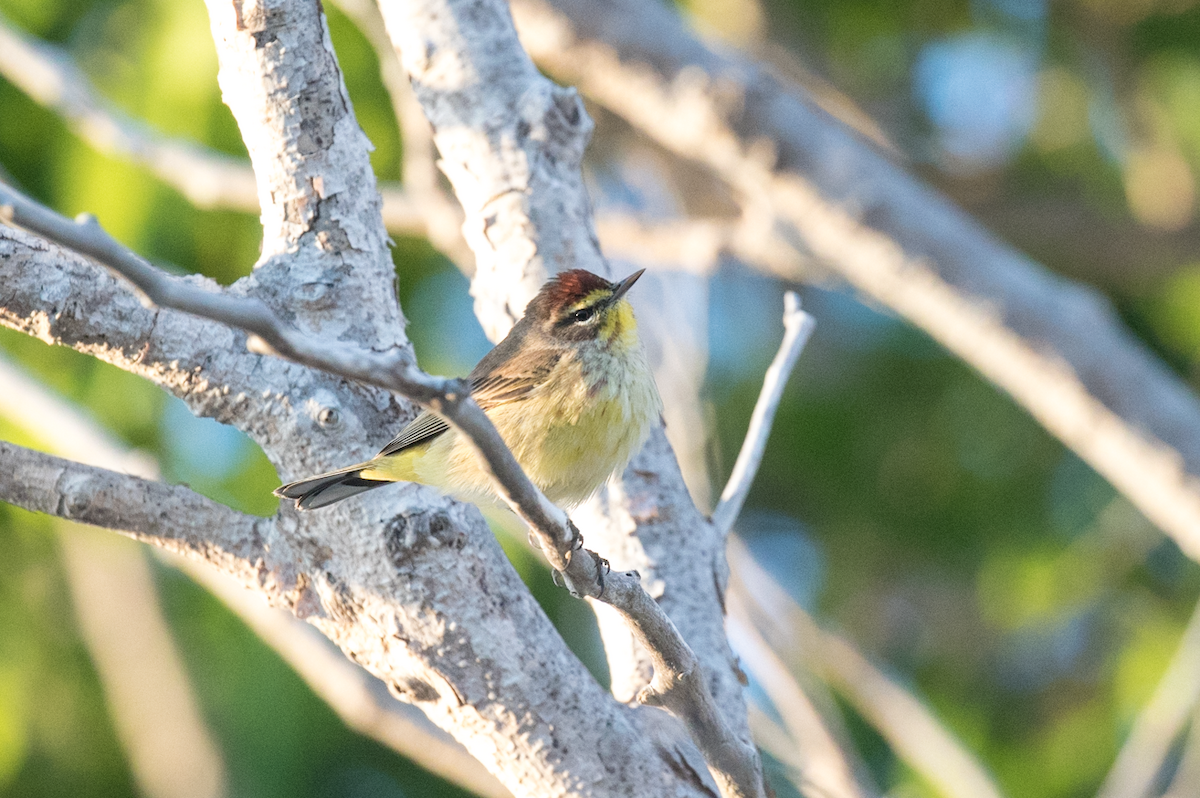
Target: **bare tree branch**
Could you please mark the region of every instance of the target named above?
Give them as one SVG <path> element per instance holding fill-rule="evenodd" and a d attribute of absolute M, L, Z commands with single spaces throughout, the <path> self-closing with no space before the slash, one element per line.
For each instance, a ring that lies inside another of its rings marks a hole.
<path fill-rule="evenodd" d="M 593 125 L 574 90 L 559 87 L 542 77 L 517 42 L 507 7 L 503 3 L 481 2 L 468 9 L 445 1 L 382 2 L 380 6 L 391 39 L 433 129 L 442 167 L 465 211 L 464 234 L 478 261 L 471 286 L 480 320 L 491 339 L 501 339 L 548 276 L 566 268 L 584 268 L 603 276 L 609 270 L 598 249 L 579 166 Z"/>
<path fill-rule="evenodd" d="M 166 136 L 144 121 L 130 118 L 103 99 L 64 49 L 24 35 L 0 16 L 0 74 L 44 107 L 61 115 L 79 137 L 101 152 L 142 165 L 198 207 L 227 209 L 253 213 L 260 211 L 253 173 L 248 163 L 185 140 Z M 438 187 L 438 171 L 428 122 L 416 106 L 408 80 L 387 37 L 377 5 L 369 0 L 339 0 L 338 6 L 353 19 L 375 49 L 380 61 L 381 75 L 404 135 L 403 185 L 380 184 L 383 223 L 390 232 L 428 237 L 433 245 L 452 259 L 467 276 L 474 274 L 474 260 L 462 237 L 462 212 Z M 771 246 L 759 230 L 746 230 L 744 225 L 716 219 L 648 224 L 619 213 L 604 213 L 597 220 L 597 231 L 609 255 L 643 262 L 670 262 L 707 270 L 718 252 L 727 251 L 742 259 L 777 271 L 791 268 L 787 246 Z"/>
<path fill-rule="evenodd" d="M 1123 329 L 1109 306 L 1093 291 L 1056 277 L 999 242 L 940 197 L 903 172 L 828 115 L 751 63 L 711 52 L 687 32 L 672 8 L 627 0 L 513 0 L 526 46 L 538 61 L 677 154 L 707 164 L 753 206 L 767 208 L 790 226 L 796 247 L 810 254 L 867 296 L 906 317 L 1001 387 L 1114 485 L 1194 559 L 1200 559 L 1200 406 L 1184 385 Z"/>
<path fill-rule="evenodd" d="M 240 617 L 298 673 L 350 728 L 381 743 L 442 778 L 484 798 L 510 798 L 511 794 L 456 742 L 433 724 L 417 709 L 399 702 L 388 691 L 386 685 L 350 661 L 316 630 L 282 610 L 271 607 L 217 571 L 186 560 L 170 561 L 207 588 Z"/>
<path fill-rule="evenodd" d="M 463 237 L 463 215 L 461 209 L 442 187 L 439 177 L 436 151 L 430 126 L 415 98 L 406 73 L 390 41 L 377 3 L 372 0 L 336 0 L 337 6 L 352 19 L 371 45 L 379 61 L 381 78 L 403 137 L 402 172 L 405 194 L 415 211 L 421 215 L 424 227 L 423 232 L 434 246 L 452 260 L 468 276 L 474 273 L 474 256 Z M 388 198 L 385 193 L 384 199 L 386 219 Z"/>
<path fill-rule="evenodd" d="M 729 549 L 733 576 L 730 593 L 737 595 L 772 648 L 786 659 L 806 662 L 862 715 L 880 733 L 900 758 L 946 795 L 955 798 L 1004 798 L 996 783 L 970 751 L 918 699 L 870 663 L 849 641 L 820 627 L 753 558 L 740 539 L 731 536 Z"/>
<path fill-rule="evenodd" d="M 712 523 L 727 535 L 740 512 L 762 459 L 776 412 L 789 376 L 815 326 L 815 320 L 800 309 L 799 296 L 789 290 L 784 297 L 785 309 L 783 319 L 785 334 L 775 357 L 766 372 L 762 388 L 752 414 L 748 430 L 730 476 L 712 516 Z"/>
<path fill-rule="evenodd" d="M 1177 649 L 1149 700 L 1138 716 L 1124 744 L 1098 793 L 1098 798 L 1145 798 L 1150 795 L 1156 779 L 1176 739 L 1183 730 L 1200 702 L 1200 604 L 1186 627 Z"/>
<path fill-rule="evenodd" d="M 254 564 L 286 563 L 290 545 L 274 533 L 272 520 L 241 514 L 181 486 L 172 486 L 69 461 L 0 441 L 0 455 L 7 467 L 0 474 L 0 495 L 8 502 L 24 508 L 83 523 L 122 531 L 131 537 L 183 555 L 209 562 L 226 572 L 237 575 L 245 584 L 256 584 L 262 574 Z"/>
<path fill-rule="evenodd" d="M 464 230 L 478 260 L 473 283 L 477 315 L 494 341 L 505 333 L 536 287 L 553 271 L 581 267 L 603 274 L 609 273 L 592 232 L 590 206 L 578 168 L 592 125 L 574 92 L 556 87 L 540 75 L 518 43 L 506 4 L 499 2 L 470 3 L 459 0 L 429 0 L 425 2 L 385 2 L 380 5 L 392 39 L 434 131 L 443 166 L 467 215 Z M 724 564 L 720 541 L 692 504 L 661 431 L 655 431 L 618 486 L 612 486 L 604 499 L 577 513 L 590 538 L 620 570 L 636 568 L 653 596 L 657 596 L 698 656 L 724 721 L 731 727 L 748 762 L 744 775 L 760 770 L 745 720 L 745 702 L 723 630 L 721 606 Z M 639 665 L 636 639 L 620 649 L 634 654 L 625 661 Z M 649 679 L 649 666 L 640 675 Z"/>
<path fill-rule="evenodd" d="M 745 771 L 747 756 L 717 710 L 697 667 L 696 658 L 662 609 L 644 591 L 635 574 L 605 574 L 600 559 L 582 547 L 582 538 L 563 512 L 550 503 L 526 477 L 494 427 L 459 380 L 432 379 L 414 366 L 407 348 L 383 354 L 341 346 L 327 346 L 282 325 L 266 306 L 254 299 L 205 290 L 161 272 L 116 243 L 92 217 L 73 223 L 0 185 L 0 216 L 96 258 L 134 283 L 152 301 L 253 332 L 269 350 L 306 365 L 404 394 L 442 415 L 472 442 L 505 501 L 530 527 L 549 560 L 574 594 L 592 597 L 614 606 L 628 621 L 642 643 L 656 657 L 653 687 L 638 697 L 644 702 L 665 706 L 684 719 L 726 796 L 755 795 L 750 786 L 757 774 Z"/>
<path fill-rule="evenodd" d="M 467 752 L 433 724 L 418 709 L 395 700 L 384 684 L 348 660 L 324 636 L 285 611 L 269 607 L 261 598 L 218 571 L 187 558 L 166 555 L 171 566 L 180 568 L 216 595 L 276 650 L 352 729 L 373 738 L 447 780 L 486 798 L 504 798 L 511 795 Z M 128 451 L 95 425 L 0 356 L 0 413 L 31 432 L 60 454 L 68 454 L 81 463 L 130 473 L 150 479 L 157 477 L 157 463 L 141 453 Z M 140 553 L 121 555 L 121 550 L 102 546 L 107 566 L 121 571 L 120 583 L 132 582 L 143 594 L 137 600 L 144 606 L 158 598 L 137 585 L 145 566 Z M 82 569 L 90 558 L 75 557 Z"/>
<path fill-rule="evenodd" d="M 420 704 L 520 795 L 590 795 L 598 784 L 628 795 L 695 795 L 705 787 L 665 765 L 673 753 L 655 746 L 642 731 L 638 716 L 619 707 L 590 680 L 532 600 L 474 510 L 410 490 L 335 507 L 315 519 L 283 512 L 279 523 L 298 543 L 271 549 L 291 555 L 282 563 L 264 562 L 266 585 L 279 584 L 273 598 L 306 618 L 400 694 Z M 391 289 L 391 269 L 364 141 L 354 122 L 317 2 L 297 2 L 267 8 L 210 7 L 225 95 L 241 125 L 259 182 L 265 230 L 264 259 L 251 277 L 238 283 L 226 297 L 250 294 L 307 331 L 318 331 L 329 340 L 360 340 L 382 352 L 405 348 L 400 317 Z M 344 439 L 357 423 L 379 432 L 395 426 L 396 406 L 384 393 L 343 384 L 326 391 L 309 376 L 307 392 L 291 387 L 241 396 L 247 427 L 285 474 L 343 457 L 370 442 L 369 436 Z M 29 248 L 27 238 L 14 233 L 4 239 L 27 247 L 19 257 L 30 266 L 54 248 Z M 242 354 L 247 373 L 273 362 Z M 18 323 L 35 329 L 37 310 Z M 363 404 L 339 403 L 345 397 L 362 397 Z M 46 500 L 38 506 L 53 511 L 59 503 Z M 538 651 L 534 661 L 521 659 L 526 651 Z M 505 596 L 502 609 L 487 597 Z M 581 715 L 595 725 L 573 723 Z"/>

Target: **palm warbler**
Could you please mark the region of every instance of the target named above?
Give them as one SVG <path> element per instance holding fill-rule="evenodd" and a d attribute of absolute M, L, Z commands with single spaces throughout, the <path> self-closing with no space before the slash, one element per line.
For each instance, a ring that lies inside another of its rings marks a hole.
<path fill-rule="evenodd" d="M 571 270 L 552 278 L 527 305 L 524 315 L 505 338 L 479 362 L 468 377 L 474 399 L 488 415 L 529 478 L 556 504 L 572 508 L 590 496 L 616 471 L 623 469 L 645 440 L 663 408 L 639 338 L 632 308 L 624 296 L 644 269 L 615 284 L 585 270 Z M 493 497 L 490 481 L 467 441 L 438 416 L 426 410 L 416 417 L 372 460 L 281 486 L 275 495 L 295 499 L 300 510 L 318 508 L 390 482 L 409 481 L 435 486 L 459 498 L 475 502 Z"/>

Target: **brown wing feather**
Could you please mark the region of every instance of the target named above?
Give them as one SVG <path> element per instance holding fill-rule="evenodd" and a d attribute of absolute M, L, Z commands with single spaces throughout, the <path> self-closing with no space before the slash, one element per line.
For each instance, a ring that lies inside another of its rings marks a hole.
<path fill-rule="evenodd" d="M 541 347 L 531 351 L 520 351 L 528 330 L 527 324 L 518 323 L 506 338 L 482 359 L 469 376 L 472 396 L 484 411 L 496 406 L 520 400 L 546 379 L 562 357 L 563 350 Z M 378 456 L 391 455 L 433 439 L 450 429 L 446 421 L 426 410 L 408 424 L 390 443 L 381 450 Z"/>

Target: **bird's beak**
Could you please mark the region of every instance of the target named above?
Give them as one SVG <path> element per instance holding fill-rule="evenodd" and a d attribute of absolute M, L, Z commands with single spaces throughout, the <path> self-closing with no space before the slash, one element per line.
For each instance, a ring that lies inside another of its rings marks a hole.
<path fill-rule="evenodd" d="M 614 303 L 620 300 L 623 296 L 641 276 L 645 272 L 644 268 L 633 273 L 616 285 L 616 288 L 609 302 Z"/>

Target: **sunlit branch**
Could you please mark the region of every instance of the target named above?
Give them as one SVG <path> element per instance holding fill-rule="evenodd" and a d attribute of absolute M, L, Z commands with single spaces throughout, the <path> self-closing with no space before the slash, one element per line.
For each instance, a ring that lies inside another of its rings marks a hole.
<path fill-rule="evenodd" d="M 381 80 L 388 95 L 402 138 L 402 173 L 405 196 L 413 213 L 419 213 L 423 223 L 423 235 L 427 236 L 431 244 L 448 257 L 468 276 L 474 272 L 474 257 L 462 235 L 462 210 L 442 187 L 437 164 L 437 154 L 429 124 L 415 98 L 407 76 L 387 34 L 376 0 L 335 0 L 336 5 L 351 18 L 372 47 L 379 62 Z M 384 193 L 385 224 L 387 222 L 389 196 Z"/>
<path fill-rule="evenodd" d="M 198 315 L 252 333 L 250 346 L 314 368 L 400 393 L 441 415 L 471 441 L 504 501 L 527 523 L 546 556 L 573 594 L 601 600 L 620 611 L 655 660 L 655 682 L 638 697 L 645 703 L 664 706 L 684 720 L 717 777 L 730 773 L 726 796 L 755 795 L 760 791 L 740 791 L 737 785 L 749 782 L 740 745 L 718 712 L 693 654 L 661 607 L 645 593 L 635 573 L 608 573 L 602 560 L 584 547 L 579 532 L 562 511 L 549 502 L 526 476 L 486 415 L 472 400 L 462 381 L 433 378 L 418 369 L 402 349 L 384 353 L 320 342 L 283 325 L 265 305 L 255 299 L 210 291 L 163 273 L 112 239 L 91 216 L 74 223 L 0 184 L 0 217 L 99 261 L 129 280 L 153 303 Z M 23 495 L 21 490 L 0 480 L 0 495 Z M 42 506 L 30 508 L 52 513 L 55 506 Z"/>
<path fill-rule="evenodd" d="M 187 558 L 163 554 L 171 565 L 180 568 L 215 594 L 285 659 L 351 728 L 376 740 L 448 780 L 486 798 L 504 798 L 510 795 L 478 762 L 415 708 L 393 699 L 383 683 L 347 659 L 324 636 L 285 611 L 268 606 L 260 597 L 216 570 Z M 55 396 L 0 356 L 0 414 L 27 430 L 60 454 L 67 455 L 84 464 L 129 472 L 148 479 L 157 478 L 158 466 L 148 455 L 126 450 L 69 404 Z M 104 559 L 108 566 L 123 569 L 124 579 L 141 577 L 140 553 L 110 549 Z M 158 600 L 152 592 L 142 602 Z"/>
<path fill-rule="evenodd" d="M 187 560 L 168 558 L 169 563 L 180 568 L 215 595 L 243 620 L 290 665 L 350 728 L 381 743 L 433 773 L 483 798 L 510 798 L 511 794 L 473 757 L 444 732 L 432 724 L 419 709 L 397 701 L 382 682 L 349 660 L 319 632 L 283 610 L 268 606 L 261 599 L 218 572 Z"/>
<path fill-rule="evenodd" d="M 6 465 L 0 472 L 0 498 L 25 509 L 123 532 L 132 538 L 213 563 L 249 582 L 254 580 L 254 561 L 273 557 L 264 549 L 267 529 L 274 521 L 240 513 L 182 486 L 170 485 L 70 461 L 0 440 L 0 458 Z M 170 517 L 174 523 L 164 526 L 162 518 Z"/>
<path fill-rule="evenodd" d="M 765 375 L 761 391 L 753 411 L 748 429 L 732 472 L 712 516 L 713 523 L 727 535 L 742 508 L 760 464 L 775 416 L 788 378 L 815 326 L 813 317 L 801 310 L 799 296 L 789 290 L 784 297 L 785 309 L 783 319 L 785 333 L 779 349 Z"/>

